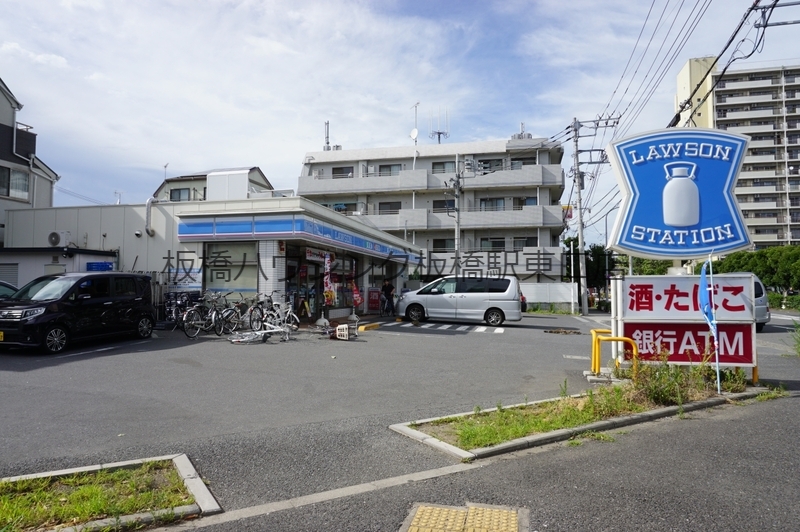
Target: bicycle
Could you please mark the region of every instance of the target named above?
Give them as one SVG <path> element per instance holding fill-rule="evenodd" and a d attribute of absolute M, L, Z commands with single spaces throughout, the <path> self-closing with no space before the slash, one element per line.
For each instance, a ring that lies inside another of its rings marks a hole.
<path fill-rule="evenodd" d="M 390 300 L 381 292 L 380 297 L 379 316 L 384 317 L 392 316 L 395 314 L 394 310 L 394 306 L 390 306 Z"/>
<path fill-rule="evenodd" d="M 168 292 L 165 298 L 165 307 L 166 321 L 175 323 L 173 330 L 180 328 L 183 329 L 183 320 L 186 310 L 197 303 L 198 300 L 201 296 L 200 292 Z"/>
<path fill-rule="evenodd" d="M 241 328 L 247 327 L 253 330 L 261 330 L 264 318 L 264 303 L 260 299 L 261 293 L 257 294 L 253 299 L 252 305 L 247 303 L 248 300 L 240 293 L 241 299 L 231 307 L 227 308 L 222 311 L 223 328 L 223 333 L 232 333 Z"/>
<path fill-rule="evenodd" d="M 209 332 L 213 330 L 217 336 L 222 336 L 224 324 L 221 315 L 221 311 L 218 307 L 219 300 L 231 294 L 232 292 L 225 294 L 218 292 L 211 293 L 207 290 L 203 296 L 202 301 L 187 310 L 183 317 L 184 332 L 189 338 L 193 339 L 198 335 L 200 331 Z"/>
<path fill-rule="evenodd" d="M 300 321 L 298 317 L 291 308 L 293 306 L 288 302 L 285 303 L 275 302 L 270 295 L 281 292 L 276 290 L 271 293 L 267 300 L 271 303 L 271 307 L 266 309 L 264 317 L 263 323 L 271 325 L 275 327 L 284 328 L 293 331 L 299 330 Z"/>

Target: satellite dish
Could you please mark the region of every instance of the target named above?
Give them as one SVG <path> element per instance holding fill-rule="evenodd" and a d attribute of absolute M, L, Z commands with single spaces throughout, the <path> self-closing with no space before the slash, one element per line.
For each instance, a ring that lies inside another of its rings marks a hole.
<path fill-rule="evenodd" d="M 418 131 L 417 128 L 415 128 L 411 130 L 410 136 L 413 140 L 417 140 L 418 135 Z"/>

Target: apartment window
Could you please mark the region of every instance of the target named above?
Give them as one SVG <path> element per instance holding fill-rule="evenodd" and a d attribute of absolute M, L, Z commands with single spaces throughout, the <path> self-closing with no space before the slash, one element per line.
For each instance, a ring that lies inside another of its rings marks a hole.
<path fill-rule="evenodd" d="M 484 198 L 480 200 L 480 211 L 500 211 L 504 210 L 505 206 L 505 202 L 504 198 Z"/>
<path fill-rule="evenodd" d="M 399 175 L 401 168 L 401 164 L 389 164 L 385 165 L 379 165 L 379 176 L 394 176 Z"/>
<path fill-rule="evenodd" d="M 503 159 L 487 159 L 483 160 L 478 160 L 478 170 L 486 172 L 493 172 L 503 170 Z"/>
<path fill-rule="evenodd" d="M 513 242 L 513 246 L 515 251 L 519 251 L 526 247 L 538 247 L 538 237 L 532 236 L 534 237 L 514 237 Z"/>
<path fill-rule="evenodd" d="M 29 174 L 23 171 L 13 170 L 6 167 L 0 167 L 0 195 L 17 199 L 28 200 L 29 196 Z"/>
<path fill-rule="evenodd" d="M 332 170 L 332 179 L 343 178 L 352 178 L 353 174 L 354 166 L 348 166 L 346 167 L 334 167 Z"/>
<path fill-rule="evenodd" d="M 436 174 L 445 173 L 455 173 L 456 169 L 455 168 L 455 161 L 447 161 L 445 162 L 436 162 L 432 163 L 432 173 Z"/>
<path fill-rule="evenodd" d="M 453 198 L 446 200 L 433 200 L 433 206 L 432 211 L 436 213 L 446 212 L 454 210 L 455 206 Z"/>
<path fill-rule="evenodd" d="M 188 188 L 182 188 L 178 189 L 170 189 L 170 201 L 189 201 L 189 197 L 190 189 Z"/>
<path fill-rule="evenodd" d="M 433 239 L 432 241 L 433 251 L 453 251 L 455 248 L 455 238 L 447 238 L 445 239 Z"/>
<path fill-rule="evenodd" d="M 396 201 L 394 202 L 379 202 L 379 210 L 378 214 L 397 214 L 401 208 L 401 201 Z"/>
<path fill-rule="evenodd" d="M 496 250 L 498 249 L 503 250 L 505 247 L 505 237 L 489 237 L 485 238 L 480 238 L 480 250 Z"/>
<path fill-rule="evenodd" d="M 517 197 L 513 199 L 513 210 L 521 210 L 523 206 L 534 206 L 538 205 L 538 197 Z"/>

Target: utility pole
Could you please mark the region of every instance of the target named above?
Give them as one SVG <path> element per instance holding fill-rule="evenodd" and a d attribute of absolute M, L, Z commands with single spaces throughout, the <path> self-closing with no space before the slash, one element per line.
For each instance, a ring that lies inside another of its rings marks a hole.
<path fill-rule="evenodd" d="M 582 209 L 582 191 L 584 184 L 584 176 L 580 169 L 580 159 L 579 140 L 581 127 L 585 125 L 595 130 L 604 127 L 616 127 L 619 121 L 619 117 L 614 118 L 610 117 L 581 122 L 574 118 L 571 126 L 573 138 L 573 178 L 575 182 L 577 194 L 578 226 L 579 265 L 582 288 L 581 299 L 581 315 L 588 315 L 588 293 L 583 229 L 584 229 Z M 599 161 L 588 161 L 588 163 L 603 163 L 607 161 L 604 150 L 600 149 L 583 150 L 590 153 L 597 151 L 602 153 Z"/>
<path fill-rule="evenodd" d="M 462 188 L 461 180 L 462 176 L 459 167 L 458 153 L 456 155 L 455 165 L 456 167 L 455 180 L 453 183 L 454 195 L 455 197 L 454 204 L 456 220 L 455 227 L 455 252 L 454 256 L 455 260 L 455 272 L 457 278 L 460 274 L 460 241 L 461 237 L 460 218 L 460 214 L 461 210 L 460 205 L 460 199 Z"/>
<path fill-rule="evenodd" d="M 576 182 L 578 219 L 579 268 L 581 287 L 581 315 L 588 315 L 588 295 L 585 257 L 584 248 L 583 220 L 582 213 L 582 198 L 581 191 L 583 187 L 583 178 L 581 175 L 580 166 L 578 141 L 581 124 L 575 117 L 572 124 L 573 140 L 573 160 L 574 164 L 573 171 L 573 176 Z"/>

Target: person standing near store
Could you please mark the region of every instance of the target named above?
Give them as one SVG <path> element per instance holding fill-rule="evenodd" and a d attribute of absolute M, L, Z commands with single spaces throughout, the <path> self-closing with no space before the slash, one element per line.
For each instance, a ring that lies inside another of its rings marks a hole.
<path fill-rule="evenodd" d="M 395 287 L 390 283 L 389 279 L 384 279 L 384 283 L 382 287 L 382 293 L 384 297 L 388 303 L 388 309 L 392 316 L 394 316 L 394 302 L 393 300 L 395 291 Z"/>

